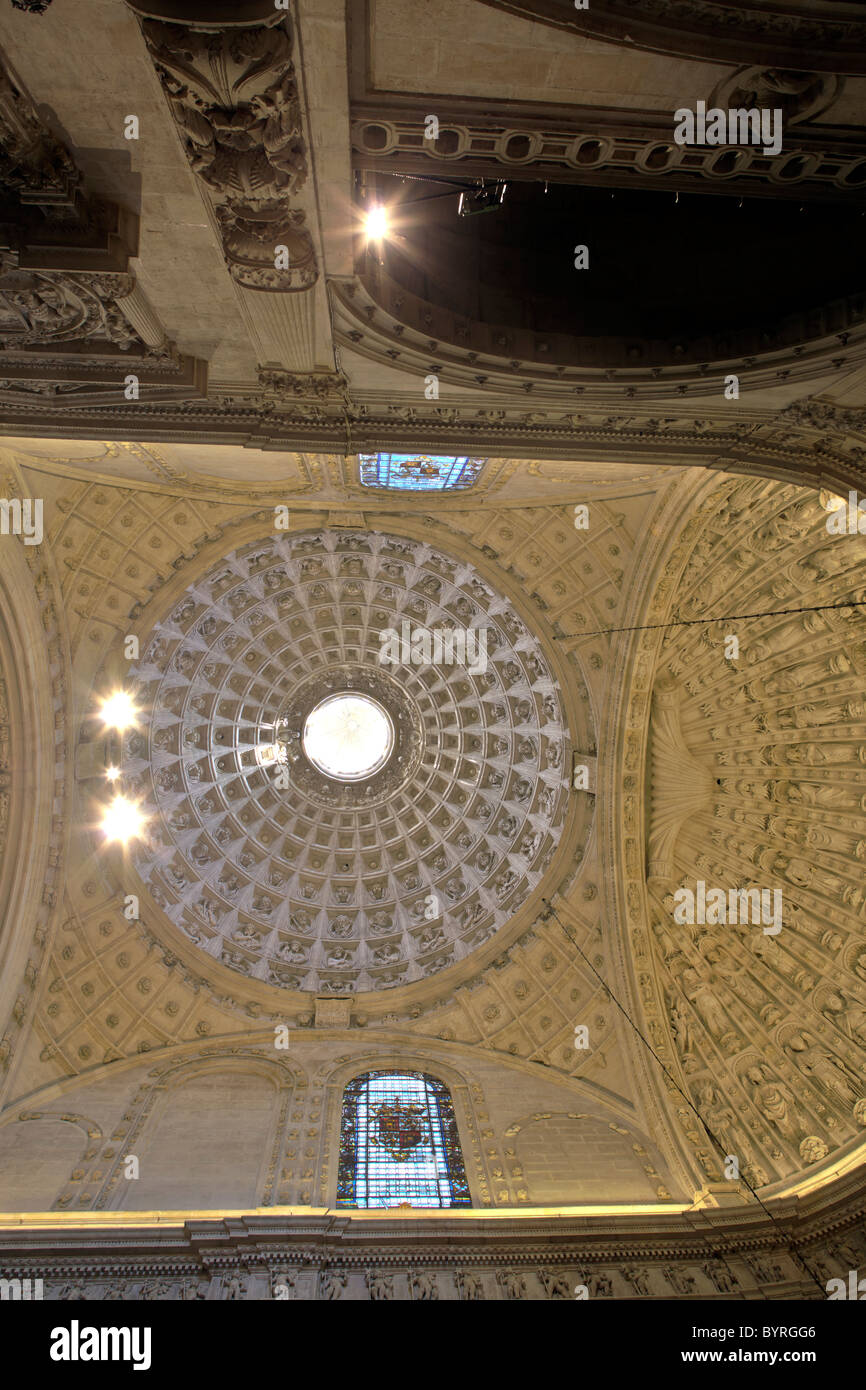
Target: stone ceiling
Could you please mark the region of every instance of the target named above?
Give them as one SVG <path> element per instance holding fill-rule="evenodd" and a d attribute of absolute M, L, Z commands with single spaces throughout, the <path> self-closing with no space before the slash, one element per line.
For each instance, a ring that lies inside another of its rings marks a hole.
<path fill-rule="evenodd" d="M 366 513 L 362 532 L 350 515 L 316 507 L 312 498 L 281 540 L 274 532 L 274 513 L 217 488 L 206 501 L 175 481 L 122 482 L 77 466 L 72 477 L 57 462 L 14 449 L 5 458 L 6 492 L 45 495 L 46 543 L 40 555 L 40 590 L 68 644 L 70 677 L 54 690 L 56 720 L 66 706 L 76 750 L 72 810 L 58 827 L 58 867 L 51 874 L 64 928 L 52 949 L 51 975 L 37 1025 L 15 1060 L 15 1090 L 39 1091 L 52 1079 L 97 1073 L 110 1060 L 239 1029 L 245 1036 L 262 1024 L 256 1020 L 312 1022 L 310 994 L 248 974 L 201 950 L 142 889 L 142 918 L 129 923 L 117 907 L 141 883 L 131 860 L 97 848 L 90 830 L 104 794 L 105 744 L 90 716 L 107 685 L 128 679 L 118 634 L 134 631 L 144 659 L 161 633 L 175 656 L 200 653 L 202 669 L 209 659 L 228 667 L 227 680 L 250 671 L 241 652 L 236 663 L 218 648 L 207 658 L 208 636 L 212 642 L 241 629 L 251 634 L 245 650 L 266 666 L 264 641 L 280 629 L 271 623 L 254 638 L 242 611 L 234 615 L 212 582 L 226 571 L 228 556 L 238 555 L 236 589 L 251 584 L 248 558 L 279 545 L 299 580 L 281 593 L 292 595 L 287 621 L 302 617 L 309 654 L 297 653 L 304 672 L 323 651 L 343 662 L 349 648 L 361 650 L 346 636 L 334 647 L 326 633 L 339 630 L 310 620 L 325 598 L 311 598 L 313 585 L 331 586 L 330 608 L 404 612 L 407 604 L 425 603 L 431 623 L 440 603 L 455 618 L 457 603 L 487 616 L 502 638 L 502 650 L 490 651 L 491 675 L 515 661 L 521 686 L 499 694 L 470 676 L 472 688 L 481 691 L 477 704 L 458 695 L 458 705 L 467 721 L 499 704 L 505 709 L 505 722 L 465 727 L 465 739 L 485 739 L 476 756 L 503 784 L 477 797 L 494 808 L 495 826 L 514 817 L 508 838 L 483 832 L 486 822 L 457 820 L 457 811 L 473 809 L 455 800 L 452 840 L 437 824 L 418 845 L 419 805 L 407 797 L 390 841 L 395 849 L 405 831 L 413 865 L 440 852 L 431 841 L 443 839 L 447 870 L 421 867 L 444 891 L 458 870 L 469 891 L 457 906 L 462 910 L 480 900 L 504 924 L 480 945 L 464 934 L 472 929 L 455 920 L 444 936 L 457 953 L 444 970 L 422 973 L 437 957 L 432 942 L 403 985 L 380 978 L 354 1007 L 356 1024 L 419 1029 L 442 1045 L 466 1046 L 474 1042 L 517 1065 L 535 1055 L 566 1074 L 599 1075 L 605 1093 L 627 1093 L 615 1017 L 590 1001 L 600 992 L 573 973 L 556 925 L 539 921 L 540 898 L 565 878 L 582 884 L 570 921 L 597 958 L 602 944 L 590 795 L 571 796 L 563 820 L 560 788 L 569 776 L 572 749 L 594 759 L 598 713 L 605 706 L 608 638 L 592 639 L 581 660 L 569 656 L 553 638 L 554 631 L 614 623 L 633 560 L 633 539 L 658 501 L 650 482 L 632 482 L 634 470 L 599 477 L 590 534 L 577 532 L 572 507 L 557 500 L 569 490 L 557 471 L 539 463 L 525 484 L 537 492 L 537 505 L 494 506 L 482 477 L 475 496 L 448 499 L 433 522 L 428 499 L 393 499 L 387 513 Z M 198 894 L 221 906 L 217 885 L 228 852 L 242 866 L 243 843 L 212 841 L 221 859 L 199 867 L 192 856 L 201 838 L 190 828 L 166 828 L 164 866 L 182 868 L 175 842 L 187 853 L 183 872 L 213 881 Z M 521 783 L 533 781 L 499 752 L 499 740 L 533 742 L 540 783 L 526 804 Z M 598 1047 L 590 1056 L 572 1046 L 575 999 L 584 999 L 602 1025 Z M 216 950 L 224 940 L 156 871 L 167 905 L 179 923 L 197 924 Z M 458 674 L 406 692 L 432 713 Z M 356 847 L 350 885 L 356 894 L 385 876 L 370 870 Z M 343 560 L 358 561 L 356 552 L 336 546 L 363 537 L 360 559 L 368 576 L 331 577 Z M 387 537 L 434 566 L 416 569 L 405 554 L 385 555 Z M 181 720 L 167 711 L 147 731 L 181 733 Z M 524 883 L 498 902 L 495 882 L 513 872 Z M 281 927 L 270 930 L 273 945 L 314 940 Z M 240 737 L 235 714 L 215 716 L 214 731 Z M 398 896 L 417 903 L 391 871 L 387 895 L 396 906 Z M 188 689 L 189 676 L 170 671 L 162 691 Z M 137 463 L 122 445 L 91 457 Z M 418 945 L 424 932 L 408 922 L 399 947 Z M 561 740 L 560 767 L 546 770 L 546 747 Z M 153 748 L 154 772 L 170 765 L 171 749 Z M 322 560 L 327 577 L 302 574 L 303 560 Z M 321 906 L 317 925 L 340 914 L 338 902 Z M 294 551 L 319 535 L 328 545 L 309 554 Z M 252 573 L 252 596 L 264 600 L 264 575 Z M 373 575 L 386 564 L 404 567 L 404 577 Z M 490 842 L 493 860 L 482 869 L 473 862 Z M 244 964 L 254 960 L 247 944 L 230 946 Z M 157 792 L 170 815 L 180 794 Z M 538 878 L 539 869 L 554 848 L 549 880 Z M 142 668 L 156 697 L 157 667 Z M 292 963 L 281 956 L 269 962 L 291 975 Z M 538 669 L 553 676 L 554 691 L 539 683 Z M 445 729 L 440 748 L 447 764 L 452 758 Z M 243 914 L 265 932 L 270 919 Z M 226 906 L 233 927 L 238 911 L 229 897 Z M 453 796 L 469 795 L 470 788 L 453 783 Z M 243 775 L 216 774 L 245 787 Z M 265 877 L 255 891 L 274 894 Z M 456 836 L 478 836 L 466 849 Z M 191 697 L 217 688 L 198 684 Z M 207 817 L 215 831 L 225 816 Z M 512 896 L 530 890 L 521 907 Z M 257 811 L 261 788 L 248 803 Z"/>
<path fill-rule="evenodd" d="M 0 410 L 4 496 L 45 498 L 45 546 L 4 552 L 0 628 L 0 743 L 20 734 L 34 754 L 22 779 L 0 766 L 0 833 L 22 829 L 0 872 L 3 1095 L 16 1106 L 117 1085 L 162 1048 L 165 1069 L 212 1038 L 235 1054 L 271 1045 L 274 1024 L 316 1030 L 316 996 L 342 1009 L 327 1045 L 348 1069 L 363 1029 L 365 1059 L 400 1058 L 408 1048 L 539 1089 L 545 1110 L 514 1119 L 478 1163 L 504 1203 L 528 1200 L 510 1138 L 560 1112 L 569 1122 L 602 1112 L 639 1155 L 642 1183 L 660 1201 L 723 1181 L 718 1155 L 690 1104 L 744 1161 L 745 1180 L 772 1195 L 856 1163 L 865 1120 L 864 925 L 863 537 L 829 537 L 818 489 L 865 485 L 866 315 L 862 293 L 758 327 L 753 345 L 708 334 L 655 361 L 646 335 L 602 348 L 478 319 L 405 290 L 357 236 L 357 199 L 379 174 L 544 179 L 742 197 L 862 202 L 864 81 L 859 46 L 834 68 L 832 34 L 814 53 L 821 80 L 782 84 L 793 131 L 793 164 L 668 165 L 671 108 L 694 94 L 773 89 L 772 70 L 748 65 L 733 35 L 718 54 L 672 33 L 660 0 L 644 48 L 622 37 L 624 0 L 599 0 L 592 35 L 570 33 L 558 0 L 424 7 L 308 1 L 227 32 L 153 24 L 159 3 L 60 0 L 41 17 L 0 9 L 7 146 L 54 152 L 30 167 L 5 258 Z M 399 750 L 363 803 L 295 758 L 287 788 L 254 755 L 282 717 L 294 735 L 319 697 L 347 688 L 369 690 L 391 714 Z M 100 694 L 134 678 L 146 718 L 122 746 L 123 780 L 151 813 L 151 836 L 128 856 L 93 835 L 110 745 L 91 719 Z M 359 452 L 397 447 L 485 458 L 476 486 L 463 495 L 408 498 L 360 484 Z M 389 669 L 377 660 L 379 632 L 409 619 L 435 628 L 457 622 L 491 630 L 487 671 Z M 677 887 L 711 880 L 783 890 L 784 931 L 702 923 L 673 939 L 668 918 Z M 33 238 L 32 209 L 62 206 L 77 231 L 74 266 Z M 282 284 L 262 259 L 262 215 L 277 211 L 298 259 Z M 730 613 L 767 613 L 742 631 L 739 661 L 723 657 Z M 274 1157 L 267 1191 L 311 1201 L 311 1176 L 278 1182 Z M 574 756 L 599 765 L 593 789 L 569 787 Z M 423 146 L 424 107 L 441 114 L 445 137 Z M 605 979 L 654 1048 L 655 1059 L 614 1008 Z M 590 1021 L 593 1049 L 575 1049 L 575 1019 Z M 130 632 L 142 648 L 133 670 L 121 650 Z M 589 531 L 572 524 L 579 502 L 592 504 Z M 289 507 L 288 531 L 274 534 L 274 507 Z M 697 29 L 710 4 L 683 0 Z M 138 140 L 123 134 L 130 108 L 141 121 Z M 105 1176 L 93 1151 L 91 1201 Z"/>
<path fill-rule="evenodd" d="M 266 1019 L 310 1027 L 310 989 L 349 998 L 352 1025 L 547 1068 L 639 1112 L 651 1133 L 669 1133 L 667 1158 L 712 1183 L 719 1171 L 694 1118 L 667 1098 L 658 1073 L 587 971 L 587 960 L 608 979 L 687 1093 L 749 1157 L 748 1179 L 769 1189 L 855 1155 L 862 1127 L 862 894 L 855 871 L 863 830 L 860 783 L 862 623 L 854 610 L 764 620 L 744 635 L 740 668 L 721 657 L 722 629 L 629 630 L 675 618 L 693 623 L 697 604 L 762 612 L 863 594 L 859 539 L 827 536 L 820 500 L 778 485 L 690 475 L 655 493 L 593 503 L 594 525 L 583 535 L 562 506 L 443 510 L 434 545 L 418 500 L 384 526 L 333 525 L 322 512 L 275 536 L 272 516 L 225 502 L 198 509 L 158 490 L 70 480 L 51 501 L 49 564 L 73 658 L 78 778 L 67 871 L 56 882 L 64 910 L 33 1032 L 14 1069 L 18 1095 L 99 1072 L 106 1062 L 227 1032 L 250 1036 Z M 496 628 L 487 675 L 401 673 L 402 698 L 420 713 L 426 740 L 416 770 L 435 791 L 436 810 L 424 817 L 425 790 L 361 808 L 338 805 L 315 776 L 282 791 L 249 755 L 282 712 L 358 679 L 388 699 L 375 633 L 409 616 L 431 627 L 462 619 Z M 115 635 L 133 628 L 143 653 L 134 673 L 148 718 L 124 748 L 124 775 L 156 815 L 153 838 L 130 858 L 97 848 L 91 832 L 109 751 L 88 717 L 100 692 L 129 674 Z M 678 884 L 733 876 L 739 887 L 777 882 L 785 891 L 785 926 L 777 942 L 754 928 L 707 927 L 673 943 L 665 919 Z M 602 815 L 586 792 L 563 796 L 573 753 L 594 760 L 599 748 Z M 597 1042 L 586 1056 L 573 1048 L 574 1016 L 591 1019 Z M 118 904 L 140 890 L 142 919 L 123 924 Z M 417 915 L 429 894 L 444 899 L 442 924 Z M 443 707 L 457 714 L 459 733 L 440 723 Z M 830 721 L 839 745 L 815 732 Z"/>

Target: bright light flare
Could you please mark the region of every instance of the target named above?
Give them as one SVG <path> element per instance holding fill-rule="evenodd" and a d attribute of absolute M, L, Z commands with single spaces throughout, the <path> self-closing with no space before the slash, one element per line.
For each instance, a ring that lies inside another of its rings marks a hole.
<path fill-rule="evenodd" d="M 126 844 L 133 838 L 141 836 L 147 819 L 140 810 L 137 804 L 122 795 L 117 795 L 106 809 L 101 825 L 106 840 Z"/>
<path fill-rule="evenodd" d="M 138 711 L 132 696 L 128 692 L 118 689 L 101 702 L 100 715 L 106 727 L 111 727 L 121 732 L 137 723 Z"/>
<path fill-rule="evenodd" d="M 366 212 L 364 222 L 365 234 L 368 240 L 380 240 L 388 234 L 389 228 L 389 217 L 386 207 L 379 205 L 375 205 Z"/>
<path fill-rule="evenodd" d="M 115 766 L 111 766 L 106 769 L 105 775 L 108 781 L 113 782 L 117 780 L 121 775 L 121 769 Z"/>
<path fill-rule="evenodd" d="M 278 742 L 273 744 L 263 744 L 257 745 L 254 751 L 256 760 L 259 766 L 267 767 L 279 764 L 286 764 L 288 760 L 287 750 L 285 745 Z"/>

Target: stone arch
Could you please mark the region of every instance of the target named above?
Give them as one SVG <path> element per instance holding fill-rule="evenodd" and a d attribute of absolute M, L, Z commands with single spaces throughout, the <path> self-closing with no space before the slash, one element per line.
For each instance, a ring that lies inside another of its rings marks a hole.
<path fill-rule="evenodd" d="M 34 922 L 44 926 L 55 903 L 54 870 L 48 864 L 49 848 L 53 849 L 51 809 L 59 773 L 54 717 L 60 711 L 54 700 L 45 644 L 54 634 L 40 619 L 40 601 L 50 593 L 50 584 L 44 572 L 35 579 L 28 563 L 33 555 L 11 537 L 2 539 L 3 559 L 0 569 L 0 1040 L 0 1077 L 9 1067 L 15 1029 L 3 1035 L 13 1016 L 21 1024 L 36 980 Z M 7 497 L 17 492 L 16 480 L 7 475 L 4 484 Z M 16 832 L 7 845 L 6 836 L 13 826 Z"/>
<path fill-rule="evenodd" d="M 654 1117 L 653 1133 L 665 1132 L 689 1154 L 697 1185 L 722 1181 L 725 1156 L 737 1156 L 744 1181 L 767 1196 L 791 1188 L 861 1146 L 866 1104 L 862 1082 L 866 1024 L 862 1011 L 863 891 L 856 864 L 864 852 L 865 805 L 855 769 L 866 757 L 866 726 L 862 696 L 864 620 L 859 605 L 863 569 L 856 536 L 828 532 L 824 496 L 750 478 L 706 490 L 691 518 L 673 528 L 640 613 L 641 635 L 633 640 L 630 708 L 620 712 L 620 731 L 627 730 L 610 805 L 618 808 L 622 930 L 631 934 L 635 1008 L 662 1064 L 677 1078 L 681 1094 L 663 1098 L 668 1117 Z M 744 592 L 756 617 L 743 631 L 740 664 L 713 665 L 731 620 L 698 629 L 687 621 L 700 610 L 742 612 Z M 677 888 L 696 894 L 721 889 L 726 914 L 715 919 L 695 902 L 694 922 L 677 923 L 672 912 Z M 661 1087 L 661 1075 L 636 1051 L 648 1107 Z M 634 832 L 635 787 L 648 808 L 641 844 Z M 780 920 L 748 908 L 748 894 L 766 894 Z M 667 615 L 687 620 L 663 630 Z"/>

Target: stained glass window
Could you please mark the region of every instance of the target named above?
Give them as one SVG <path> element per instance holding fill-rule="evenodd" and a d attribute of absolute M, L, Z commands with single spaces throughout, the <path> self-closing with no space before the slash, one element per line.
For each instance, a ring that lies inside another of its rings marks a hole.
<path fill-rule="evenodd" d="M 435 1208 L 471 1205 L 451 1098 L 447 1086 L 435 1077 L 417 1072 L 371 1071 L 352 1079 L 344 1093 L 338 1174 L 337 1206 L 361 1208 L 409 1206 Z"/>
<path fill-rule="evenodd" d="M 450 490 L 470 487 L 477 480 L 485 460 L 459 456 L 444 456 L 408 454 L 378 453 L 360 455 L 360 475 L 362 484 L 373 487 L 409 490 Z"/>

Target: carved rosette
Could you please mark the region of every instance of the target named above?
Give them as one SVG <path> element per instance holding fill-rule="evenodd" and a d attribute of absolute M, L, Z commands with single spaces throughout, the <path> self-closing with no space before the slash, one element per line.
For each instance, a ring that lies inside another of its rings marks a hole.
<path fill-rule="evenodd" d="M 781 109 L 785 127 L 813 120 L 827 112 L 838 99 L 844 89 L 844 79 L 835 74 L 773 68 L 744 67 L 722 80 L 714 89 L 707 105 L 724 108 L 754 108 Z"/>
<path fill-rule="evenodd" d="M 307 182 L 308 168 L 299 91 L 292 60 L 293 36 L 288 16 L 279 24 L 235 27 L 215 32 L 149 19 L 142 20 L 142 31 L 191 165 L 213 204 L 221 232 L 223 251 L 232 277 L 247 288 L 277 292 L 297 292 L 309 288 L 318 279 L 318 268 L 304 208 L 289 205 Z"/>

